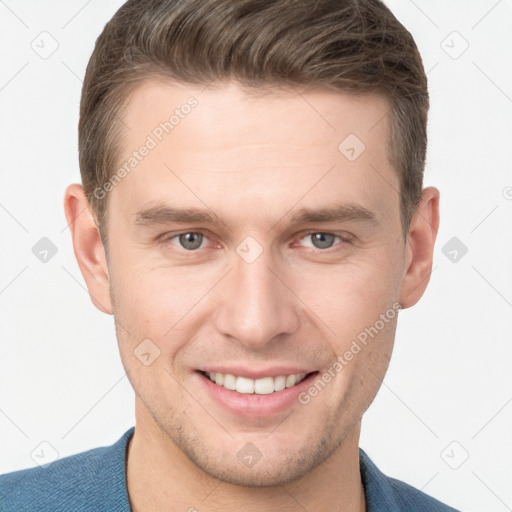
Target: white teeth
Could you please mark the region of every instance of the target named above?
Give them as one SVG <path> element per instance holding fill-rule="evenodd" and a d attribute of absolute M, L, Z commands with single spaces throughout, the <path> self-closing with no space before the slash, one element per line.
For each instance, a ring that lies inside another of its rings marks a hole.
<path fill-rule="evenodd" d="M 237 380 L 235 376 L 231 374 L 225 374 L 224 377 L 224 381 L 223 385 L 226 389 L 231 390 L 236 390 L 236 380 Z"/>
<path fill-rule="evenodd" d="M 254 381 L 254 390 L 256 394 L 269 394 L 274 392 L 274 379 L 271 377 L 267 377 L 265 378 L 258 379 Z"/>
<path fill-rule="evenodd" d="M 259 379 L 254 379 L 228 374 L 224 374 L 217 372 L 205 372 L 211 381 L 230 390 L 235 390 L 240 393 L 245 394 L 270 394 L 276 391 L 281 391 L 297 384 L 305 378 L 306 373 L 288 375 L 288 376 L 283 375 L 275 377 L 266 377 Z"/>
<path fill-rule="evenodd" d="M 286 377 L 284 376 L 279 376 L 274 379 L 274 390 L 276 391 L 280 391 L 286 388 Z"/>
<path fill-rule="evenodd" d="M 296 376 L 292 374 L 293 375 L 289 375 L 286 379 L 286 388 L 288 388 L 294 385 L 295 385 L 296 381 Z"/>
<path fill-rule="evenodd" d="M 252 379 L 241 377 L 237 377 L 236 382 L 236 391 L 240 393 L 250 394 L 254 392 L 254 387 L 255 381 Z"/>

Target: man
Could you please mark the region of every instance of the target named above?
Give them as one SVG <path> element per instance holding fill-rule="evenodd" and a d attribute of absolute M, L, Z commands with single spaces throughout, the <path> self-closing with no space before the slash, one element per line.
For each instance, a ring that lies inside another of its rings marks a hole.
<path fill-rule="evenodd" d="M 410 34 L 379 0 L 319 0 L 315 2 L 280 0 L 130 0 L 119 9 L 98 39 L 86 73 L 80 109 L 79 148 L 83 185 L 68 186 L 64 208 L 72 233 L 75 253 L 94 305 L 103 312 L 114 315 L 120 356 L 136 395 L 136 424 L 111 447 L 100 448 L 55 461 L 50 466 L 8 473 L 0 478 L 0 510 L 245 511 L 436 511 L 455 510 L 404 483 L 382 474 L 359 445 L 361 419 L 381 385 L 392 353 L 398 310 L 415 305 L 428 284 L 439 217 L 439 190 L 422 188 L 428 103 L 426 78 L 419 53 Z"/>

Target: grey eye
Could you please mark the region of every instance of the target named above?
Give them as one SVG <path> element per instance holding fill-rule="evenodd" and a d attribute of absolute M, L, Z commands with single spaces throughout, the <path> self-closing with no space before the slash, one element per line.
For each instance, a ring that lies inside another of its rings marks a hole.
<path fill-rule="evenodd" d="M 314 233 L 310 235 L 311 239 L 314 247 L 321 249 L 329 248 L 333 245 L 336 235 L 331 234 L 327 233 Z"/>
<path fill-rule="evenodd" d="M 196 233 L 190 232 L 192 233 L 184 233 L 179 236 L 179 242 L 182 247 L 189 250 L 194 250 L 200 247 L 203 240 L 203 235 L 200 233 Z"/>

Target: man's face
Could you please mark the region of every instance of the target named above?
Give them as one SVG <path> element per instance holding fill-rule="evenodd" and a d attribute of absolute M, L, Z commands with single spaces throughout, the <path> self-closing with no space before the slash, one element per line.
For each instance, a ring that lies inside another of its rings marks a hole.
<path fill-rule="evenodd" d="M 201 469 L 220 479 L 243 485 L 273 485 L 300 478 L 328 458 L 344 441 L 357 433 L 362 415 L 374 398 L 390 360 L 396 324 L 396 303 L 400 298 L 406 253 L 401 231 L 397 173 L 388 161 L 388 101 L 378 96 L 350 96 L 333 92 L 283 93 L 258 97 L 247 95 L 236 84 L 195 88 L 146 82 L 131 96 L 123 121 L 130 128 L 123 131 L 120 167 L 145 143 L 150 149 L 110 193 L 108 226 L 110 287 L 121 356 L 136 395 L 137 421 L 158 428 Z M 175 209 L 187 213 L 198 210 L 212 218 L 183 219 L 171 214 Z M 293 374 L 308 374 L 302 382 L 282 390 L 283 378 Z M 239 392 L 212 382 L 204 372 L 218 372 L 229 388 L 238 385 Z M 346 215 L 326 219 L 323 214 L 344 205 Z M 169 133 L 157 128 L 174 114 L 180 108 Z M 259 378 L 255 388 L 265 394 L 246 393 Z M 181 108 L 192 95 L 195 99 L 191 108 Z"/>

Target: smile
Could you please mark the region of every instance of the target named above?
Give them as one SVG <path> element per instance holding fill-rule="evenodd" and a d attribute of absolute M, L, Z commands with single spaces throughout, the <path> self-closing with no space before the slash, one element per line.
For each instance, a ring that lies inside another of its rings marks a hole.
<path fill-rule="evenodd" d="M 218 372 L 203 372 L 211 381 L 224 388 L 229 390 L 244 394 L 253 394 L 266 395 L 281 391 L 287 388 L 291 388 L 305 379 L 308 374 L 304 373 L 297 374 L 283 375 L 272 377 L 265 377 L 257 379 L 253 379 L 240 376 L 236 376 L 232 374 L 225 374 Z"/>

